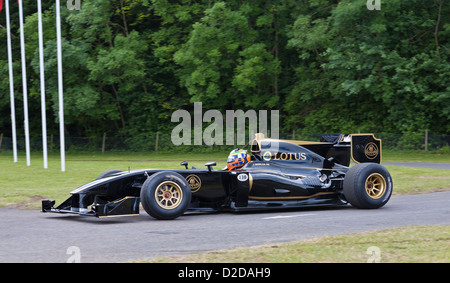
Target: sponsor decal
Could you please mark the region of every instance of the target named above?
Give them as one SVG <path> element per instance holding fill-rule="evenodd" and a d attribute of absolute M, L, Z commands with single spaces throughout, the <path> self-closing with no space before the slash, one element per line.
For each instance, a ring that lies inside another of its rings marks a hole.
<path fill-rule="evenodd" d="M 237 177 L 238 180 L 244 182 L 248 180 L 248 175 L 246 174 L 239 174 Z"/>

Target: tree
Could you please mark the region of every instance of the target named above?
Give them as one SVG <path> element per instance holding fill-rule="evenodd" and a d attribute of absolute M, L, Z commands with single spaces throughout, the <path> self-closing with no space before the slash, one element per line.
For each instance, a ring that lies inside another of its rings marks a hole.
<path fill-rule="evenodd" d="M 298 101 L 312 106 L 301 113 L 306 116 L 303 126 L 311 131 L 318 127 L 330 128 L 332 123 L 324 119 L 314 119 L 321 115 L 316 111 L 324 111 L 338 115 L 344 114 L 343 127 L 354 130 L 400 132 L 422 131 L 427 128 L 439 131 L 435 126 L 437 121 L 448 121 L 448 101 L 449 95 L 447 86 L 448 62 L 447 54 L 438 54 L 434 38 L 434 31 L 442 29 L 441 23 L 435 23 L 438 11 L 442 18 L 442 5 L 428 5 L 424 7 L 420 1 L 391 1 L 384 3 L 381 11 L 368 11 L 362 2 L 343 1 L 331 6 L 326 16 L 315 13 L 299 16 L 294 24 L 289 45 L 298 51 L 302 62 L 297 69 L 298 83 L 288 99 L 287 113 L 292 113 L 298 106 Z M 438 32 L 441 42 L 448 41 L 448 34 Z M 437 100 L 444 103 L 438 107 Z M 311 89 L 314 84 L 316 89 Z"/>
<path fill-rule="evenodd" d="M 101 136 L 106 132 L 111 136 L 146 136 L 155 132 L 169 133 L 173 127 L 170 115 L 177 109 L 192 110 L 194 101 L 202 101 L 204 109 L 233 110 L 254 110 L 279 109 L 281 132 L 388 132 L 401 133 L 420 132 L 428 129 L 430 133 L 450 134 L 450 65 L 449 61 L 450 35 L 450 6 L 443 0 L 431 0 L 426 6 L 419 0 L 402 1 L 398 0 L 384 1 L 380 10 L 367 10 L 366 1 L 313 0 L 309 1 L 279 0 L 218 1 L 211 0 L 83 0 L 81 10 L 67 10 L 65 2 L 61 3 L 66 134 L 73 136 Z M 24 1 L 31 136 L 40 136 L 40 102 L 36 4 Z M 50 134 L 58 132 L 58 113 L 54 3 L 44 3 L 43 11 L 48 127 Z M 10 134 L 9 88 L 4 21 L 4 14 L 0 13 L 0 99 L 0 133 Z M 17 122 L 22 120 L 20 61 L 20 46 L 18 36 L 17 5 L 11 5 L 11 10 Z"/>
<path fill-rule="evenodd" d="M 223 2 L 218 2 L 205 11 L 205 15 L 199 22 L 195 23 L 189 39 L 186 43 L 174 56 L 175 62 L 183 67 L 181 74 L 182 83 L 187 89 L 191 96 L 191 101 L 202 101 L 207 107 L 222 109 L 234 109 L 235 105 L 239 107 L 273 107 L 279 97 L 274 97 L 271 89 L 274 85 L 273 76 L 279 73 L 279 63 L 267 49 L 264 43 L 258 43 L 257 32 L 249 26 L 249 21 L 242 11 L 234 11 Z"/>

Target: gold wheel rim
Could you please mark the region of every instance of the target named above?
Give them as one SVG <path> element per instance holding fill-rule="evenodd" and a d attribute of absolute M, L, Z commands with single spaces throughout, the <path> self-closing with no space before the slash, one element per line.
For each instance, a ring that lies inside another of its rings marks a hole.
<path fill-rule="evenodd" d="M 384 178 L 381 174 L 376 173 L 372 173 L 374 174 L 369 175 L 365 183 L 365 189 L 368 196 L 373 199 L 377 199 L 381 198 L 384 194 L 386 190 L 386 182 Z"/>
<path fill-rule="evenodd" d="M 170 181 L 166 181 L 158 185 L 155 191 L 155 199 L 157 204 L 162 208 L 167 210 L 171 210 L 177 208 L 181 204 L 183 197 L 183 193 L 179 185 L 174 182 Z"/>

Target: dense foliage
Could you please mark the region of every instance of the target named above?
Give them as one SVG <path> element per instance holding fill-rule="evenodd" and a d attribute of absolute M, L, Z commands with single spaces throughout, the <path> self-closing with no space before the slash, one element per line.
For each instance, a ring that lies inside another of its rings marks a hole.
<path fill-rule="evenodd" d="M 367 10 L 366 0 L 312 0 L 308 1 L 278 0 L 215 1 L 209 0 L 82 0 L 81 10 L 67 10 L 66 1 L 62 1 L 64 80 L 66 133 L 72 136 L 102 136 L 105 131 L 110 136 L 144 136 L 153 132 L 169 133 L 175 125 L 169 121 L 175 109 L 192 110 L 194 101 L 203 101 L 203 109 L 217 109 L 225 113 L 225 109 L 280 109 L 281 132 L 382 132 L 403 133 L 422 132 L 426 129 L 435 134 L 450 134 L 450 3 L 444 0 L 381 0 L 381 10 Z M 36 1 L 24 1 L 26 18 L 25 26 L 31 131 L 34 136 L 40 136 L 40 91 Z M 47 109 L 49 133 L 58 134 L 55 10 L 53 1 L 43 1 L 47 95 Z M 5 15 L 3 10 L 0 15 L 0 131 L 10 135 L 9 85 L 6 42 Z M 16 1 L 10 1 L 13 39 L 14 79 L 17 121 L 23 120 L 18 11 Z"/>

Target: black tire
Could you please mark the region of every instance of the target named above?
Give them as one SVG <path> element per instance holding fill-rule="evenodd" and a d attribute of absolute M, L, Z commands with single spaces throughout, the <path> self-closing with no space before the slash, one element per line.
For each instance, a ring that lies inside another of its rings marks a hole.
<path fill-rule="evenodd" d="M 95 180 L 98 180 L 103 178 L 108 177 L 115 174 L 123 172 L 122 170 L 114 169 L 112 170 L 108 170 L 104 172 L 97 176 Z"/>
<path fill-rule="evenodd" d="M 379 208 L 385 205 L 391 197 L 393 186 L 392 177 L 386 168 L 381 165 L 374 163 L 360 163 L 362 164 L 357 164 L 349 169 L 344 179 L 343 189 L 346 200 L 354 207 L 366 209 L 374 209 Z"/>
<path fill-rule="evenodd" d="M 156 173 L 147 178 L 142 187 L 140 195 L 142 205 L 145 211 L 151 216 L 157 219 L 164 220 L 169 220 L 174 219 L 182 215 L 187 209 L 191 201 L 191 190 L 188 183 L 179 173 L 164 171 L 162 172 Z"/>

